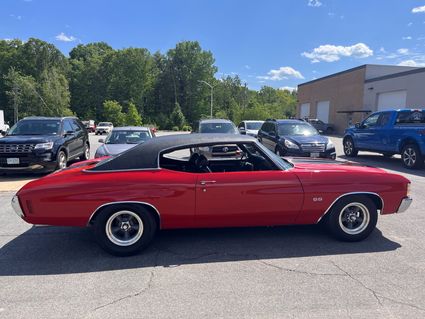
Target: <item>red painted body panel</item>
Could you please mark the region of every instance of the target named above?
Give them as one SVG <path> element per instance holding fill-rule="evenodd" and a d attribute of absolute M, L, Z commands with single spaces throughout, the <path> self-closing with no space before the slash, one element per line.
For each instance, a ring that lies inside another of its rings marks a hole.
<path fill-rule="evenodd" d="M 178 228 L 281 225 L 290 224 L 315 224 L 339 196 L 352 192 L 367 192 L 376 193 L 384 200 L 383 214 L 395 212 L 406 193 L 408 180 L 400 175 L 392 174 L 376 168 L 331 164 L 297 164 L 295 168 L 285 171 L 238 172 L 212 173 L 190 173 L 173 171 L 164 169 L 106 172 L 88 172 L 83 170 L 88 166 L 78 165 L 29 183 L 17 193 L 28 223 L 38 224 L 77 226 L 85 226 L 93 212 L 99 207 L 107 203 L 121 201 L 132 201 L 145 202 L 155 207 L 160 215 L 162 229 Z M 215 181 L 202 186 L 201 181 Z"/>

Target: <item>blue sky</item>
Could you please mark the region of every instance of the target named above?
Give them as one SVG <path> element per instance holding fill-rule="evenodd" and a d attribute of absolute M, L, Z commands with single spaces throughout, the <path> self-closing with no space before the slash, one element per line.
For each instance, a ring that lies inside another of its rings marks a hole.
<path fill-rule="evenodd" d="M 152 52 L 158 51 L 165 52 L 179 41 L 188 40 L 198 40 L 203 48 L 213 52 L 219 71 L 216 76 L 237 74 L 252 88 L 257 89 L 264 85 L 276 87 L 294 87 L 300 83 L 366 63 L 418 66 L 425 66 L 425 1 L 403 0 L 264 0 L 260 1 L 224 0 L 164 0 L 142 1 L 75 0 L 71 1 L 55 0 L 0 0 L 0 39 L 19 38 L 23 40 L 34 37 L 53 43 L 66 55 L 77 44 L 104 41 L 116 49 L 128 47 L 146 47 Z"/>

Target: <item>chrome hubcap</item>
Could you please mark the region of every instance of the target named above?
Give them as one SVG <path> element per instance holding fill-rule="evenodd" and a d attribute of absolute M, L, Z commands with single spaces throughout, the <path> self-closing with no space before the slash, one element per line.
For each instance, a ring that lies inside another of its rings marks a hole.
<path fill-rule="evenodd" d="M 339 215 L 339 224 L 342 230 L 346 233 L 351 235 L 355 235 L 360 233 L 366 229 L 369 224 L 370 218 L 370 213 L 367 207 L 361 203 L 355 202 L 347 205 L 342 209 Z"/>
<path fill-rule="evenodd" d="M 122 210 L 124 211 L 119 211 L 113 214 L 108 220 L 105 227 L 106 234 L 109 240 L 113 243 L 119 246 L 129 246 L 137 242 L 141 237 L 143 233 L 144 228 L 143 223 L 139 215 L 131 211 Z"/>
<path fill-rule="evenodd" d="M 86 159 L 89 159 L 90 157 L 90 150 L 87 146 L 86 148 L 85 155 Z"/>
<path fill-rule="evenodd" d="M 66 168 L 66 158 L 65 154 L 61 153 L 59 156 L 59 166 L 61 169 Z"/>
<path fill-rule="evenodd" d="M 403 160 L 406 165 L 410 167 L 413 166 L 416 162 L 416 154 L 415 150 L 411 148 L 407 148 L 403 153 Z"/>

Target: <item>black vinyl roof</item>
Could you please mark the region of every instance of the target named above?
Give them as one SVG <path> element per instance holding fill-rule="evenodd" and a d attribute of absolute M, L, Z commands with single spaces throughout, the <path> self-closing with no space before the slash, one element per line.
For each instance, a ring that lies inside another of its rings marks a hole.
<path fill-rule="evenodd" d="M 184 148 L 191 146 L 195 147 L 200 146 L 233 143 L 237 143 L 256 142 L 255 138 L 249 136 L 237 134 L 207 134 L 180 134 L 156 137 L 136 146 L 121 154 L 100 163 L 96 166 L 89 170 L 92 171 L 105 171 L 120 170 L 143 169 L 154 169 L 159 167 L 158 159 L 160 153 L 166 150 L 170 150 Z"/>

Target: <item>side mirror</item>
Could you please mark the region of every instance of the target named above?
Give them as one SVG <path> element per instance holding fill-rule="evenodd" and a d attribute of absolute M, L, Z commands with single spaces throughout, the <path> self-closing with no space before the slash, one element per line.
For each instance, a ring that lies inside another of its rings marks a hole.
<path fill-rule="evenodd" d="M 97 141 L 100 143 L 104 143 L 106 141 L 102 138 L 101 138 Z"/>
<path fill-rule="evenodd" d="M 276 136 L 276 132 L 275 131 L 271 131 L 270 134 L 270 136 L 274 136 L 275 137 Z"/>
<path fill-rule="evenodd" d="M 240 127 L 239 129 L 238 127 L 240 134 L 241 134 L 245 135 L 246 133 L 246 131 L 244 127 Z"/>
<path fill-rule="evenodd" d="M 355 122 L 355 128 L 364 128 L 364 127 L 361 123 L 357 122 L 356 124 Z"/>

